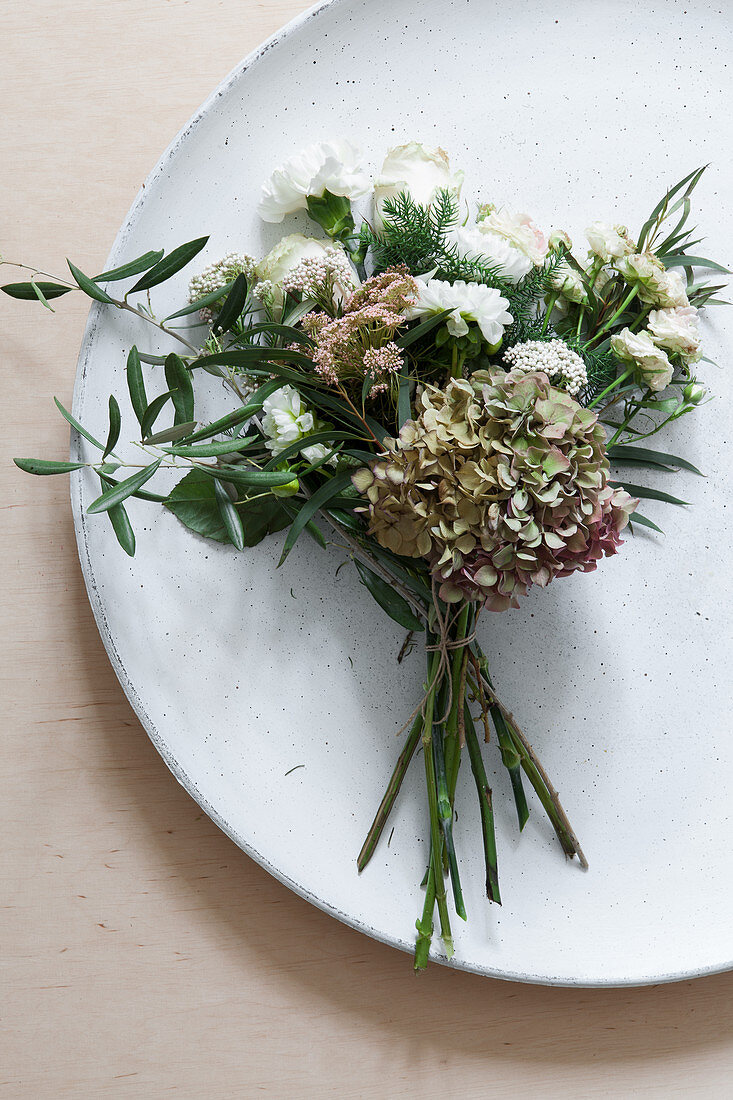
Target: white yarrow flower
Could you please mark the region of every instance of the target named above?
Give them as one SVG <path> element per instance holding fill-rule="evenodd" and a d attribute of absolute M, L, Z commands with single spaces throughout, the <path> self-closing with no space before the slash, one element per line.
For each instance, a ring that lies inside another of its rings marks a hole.
<path fill-rule="evenodd" d="M 285 216 L 307 208 L 308 197 L 321 198 L 326 192 L 351 199 L 363 196 L 369 189 L 370 181 L 363 169 L 361 151 L 349 141 L 338 139 L 311 145 L 291 158 L 275 171 L 262 187 L 262 197 L 258 206 L 258 213 L 264 221 L 280 224 Z"/>
<path fill-rule="evenodd" d="M 451 283 L 442 280 L 418 277 L 419 299 L 407 312 L 409 319 L 439 313 L 448 309 L 452 311 L 446 319 L 446 325 L 452 336 L 459 337 L 469 332 L 469 322 L 476 322 L 484 338 L 489 345 L 496 345 L 501 341 L 505 327 L 513 322 L 513 317 L 507 311 L 508 302 L 497 289 L 477 283 L 468 283 L 462 280 Z"/>
<path fill-rule="evenodd" d="M 491 231 L 479 223 L 475 225 L 456 228 L 452 235 L 460 256 L 470 260 L 482 259 L 489 266 L 501 268 L 500 277 L 516 283 L 532 269 L 533 263 L 526 254 L 514 246 L 505 238 Z"/>
<path fill-rule="evenodd" d="M 649 330 L 655 343 L 671 352 L 677 352 L 688 362 L 697 362 L 701 356 L 701 342 L 698 324 L 698 311 L 694 306 L 678 307 L 651 311 L 647 320 Z"/>
<path fill-rule="evenodd" d="M 313 261 L 315 266 L 333 267 L 335 254 L 343 251 L 340 245 L 299 234 L 291 234 L 284 237 L 257 266 L 256 272 L 260 282 L 259 287 L 269 294 L 276 305 L 281 304 L 283 297 L 283 284 L 287 283 L 292 273 L 302 270 L 303 261 Z M 344 297 L 358 284 L 358 278 L 347 262 L 344 271 L 343 285 L 337 278 L 335 283 L 337 291 Z M 351 270 L 351 277 L 346 279 L 346 266 Z M 258 287 L 254 287 L 254 293 L 258 293 Z"/>
<path fill-rule="evenodd" d="M 660 391 L 670 384 L 673 374 L 673 367 L 664 351 L 656 345 L 646 330 L 634 334 L 628 327 L 611 337 L 611 347 L 615 355 L 621 360 L 635 365 L 643 382 L 653 391 Z"/>
<path fill-rule="evenodd" d="M 449 190 L 455 197 L 459 197 L 463 181 L 463 171 L 451 173 L 448 155 L 440 148 L 431 149 L 415 141 L 390 149 L 384 161 L 380 175 L 374 184 L 374 200 L 375 212 L 379 220 L 386 199 L 396 199 L 402 193 L 408 193 L 416 204 L 425 206 L 432 203 L 440 190 Z"/>

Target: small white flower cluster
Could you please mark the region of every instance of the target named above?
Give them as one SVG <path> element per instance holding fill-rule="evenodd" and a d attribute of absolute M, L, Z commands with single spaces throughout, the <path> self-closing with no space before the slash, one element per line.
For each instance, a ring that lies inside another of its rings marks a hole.
<path fill-rule="evenodd" d="M 233 252 L 229 252 L 219 260 L 211 264 L 198 274 L 192 277 L 189 284 L 188 299 L 190 303 L 221 288 L 234 280 L 240 273 L 244 273 L 249 282 L 255 274 L 256 261 L 250 255 Z M 213 319 L 213 314 L 210 308 L 206 307 L 199 311 L 202 320 L 208 323 Z"/>
<path fill-rule="evenodd" d="M 285 292 L 301 293 L 305 296 L 314 296 L 320 288 L 337 285 L 343 290 L 349 291 L 355 289 L 353 271 L 346 252 L 342 249 L 331 246 L 327 246 L 320 255 L 311 255 L 305 256 L 287 272 L 280 284 Z"/>
<path fill-rule="evenodd" d="M 529 341 L 515 345 L 504 352 L 503 361 L 513 368 L 525 371 L 541 371 L 551 379 L 559 379 L 559 383 L 572 396 L 576 396 L 587 384 L 587 372 L 582 358 L 563 341 L 558 339 L 547 341 Z"/>

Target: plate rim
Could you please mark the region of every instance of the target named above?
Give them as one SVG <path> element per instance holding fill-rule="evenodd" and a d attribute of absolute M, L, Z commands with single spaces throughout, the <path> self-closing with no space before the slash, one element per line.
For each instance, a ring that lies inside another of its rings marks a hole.
<path fill-rule="evenodd" d="M 82 472 L 78 470 L 71 473 L 70 494 L 78 556 L 89 601 L 100 636 L 114 671 L 125 695 L 148 737 L 173 776 L 221 831 L 240 849 L 278 881 L 298 896 L 352 929 L 408 954 L 413 954 L 413 943 L 379 930 L 340 909 L 292 879 L 272 863 L 230 824 L 218 809 L 209 802 L 199 790 L 195 781 L 180 764 L 148 713 L 121 659 L 108 623 L 104 604 L 97 584 L 89 545 L 87 516 L 84 510 Z M 146 177 L 128 210 L 116 235 L 105 264 L 105 269 L 113 267 L 144 204 L 150 186 L 171 163 L 179 147 L 217 101 L 228 92 L 232 85 L 267 53 L 327 10 L 354 4 L 358 0 L 321 0 L 292 19 L 257 46 L 224 77 L 175 135 Z M 637 988 L 701 978 L 733 970 L 733 960 L 705 967 L 625 978 L 570 978 L 488 966 L 467 960 L 451 958 L 432 948 L 429 961 L 454 969 L 486 977 L 532 985 L 572 988 Z M 82 338 L 76 369 L 72 403 L 73 414 L 78 418 L 85 393 L 87 374 L 103 316 L 103 306 L 96 301 L 91 304 Z M 81 459 L 83 449 L 81 437 L 71 429 L 70 455 L 72 460 Z"/>

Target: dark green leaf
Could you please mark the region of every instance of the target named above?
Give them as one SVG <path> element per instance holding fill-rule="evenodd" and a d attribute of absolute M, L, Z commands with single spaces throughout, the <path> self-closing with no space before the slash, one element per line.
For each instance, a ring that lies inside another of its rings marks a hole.
<path fill-rule="evenodd" d="M 236 485 L 253 486 L 265 488 L 282 486 L 298 480 L 296 474 L 291 471 L 266 471 L 241 465 L 197 465 L 197 468 L 209 476 L 216 479 L 230 482 Z"/>
<path fill-rule="evenodd" d="M 233 285 L 232 281 L 223 286 L 195 300 L 173 314 L 166 317 L 164 321 L 175 319 L 189 315 L 202 309 L 220 300 L 229 292 Z"/>
<path fill-rule="evenodd" d="M 609 484 L 614 487 L 619 487 L 625 489 L 631 496 L 646 499 L 651 499 L 673 504 L 678 505 L 687 505 L 691 502 L 687 502 L 661 491 L 625 482 L 610 481 Z"/>
<path fill-rule="evenodd" d="M 191 376 L 182 359 L 177 354 L 171 354 L 166 357 L 165 366 L 165 378 L 171 392 L 171 396 L 175 411 L 175 425 L 192 421 L 194 414 L 194 394 Z"/>
<path fill-rule="evenodd" d="M 308 521 L 316 514 L 318 510 L 332 498 L 337 496 L 346 485 L 351 485 L 351 476 L 348 472 L 335 475 L 322 485 L 315 492 L 300 510 L 287 535 L 278 566 L 282 565 Z"/>
<path fill-rule="evenodd" d="M 146 439 L 150 437 L 152 428 L 157 418 L 165 405 L 172 396 L 171 392 L 167 391 L 154 399 L 145 409 L 141 421 L 141 438 Z"/>
<path fill-rule="evenodd" d="M 159 459 L 154 462 L 103 493 L 91 503 L 87 509 L 87 513 L 94 514 L 107 510 L 130 496 L 144 484 L 154 475 L 163 460 Z"/>
<path fill-rule="evenodd" d="M 133 557 L 135 553 L 135 538 L 133 530 L 123 504 L 120 503 L 111 507 L 106 511 L 118 541 L 121 546 L 130 557 Z"/>
<path fill-rule="evenodd" d="M 214 490 L 219 510 L 230 540 L 238 550 L 244 550 L 244 531 L 242 521 L 224 485 L 218 481 L 214 481 Z"/>
<path fill-rule="evenodd" d="M 55 396 L 54 401 L 61 414 L 74 429 L 101 451 L 104 451 L 104 445 L 89 433 L 65 408 Z"/>
<path fill-rule="evenodd" d="M 197 424 L 194 420 L 159 432 L 143 440 L 146 445 L 152 445 L 175 441 L 189 436 Z"/>
<path fill-rule="evenodd" d="M 139 423 L 142 425 L 148 403 L 141 366 L 140 358 L 137 347 L 133 346 L 128 354 L 126 370 L 126 375 L 132 406 Z"/>
<path fill-rule="evenodd" d="M 87 463 L 79 462 L 58 461 L 28 458 L 14 458 L 13 461 L 17 467 L 27 473 L 38 475 L 50 475 L 62 473 L 67 473 L 83 467 Z"/>
<path fill-rule="evenodd" d="M 165 502 L 167 508 L 187 527 L 204 537 L 223 542 L 230 541 L 218 504 L 215 489 L 215 481 L 194 468 L 174 487 Z"/>
<path fill-rule="evenodd" d="M 212 332 L 219 334 L 229 331 L 240 317 L 246 302 L 248 290 L 246 276 L 241 272 L 236 278 L 228 295 L 224 302 L 212 328 Z"/>
<path fill-rule="evenodd" d="M 102 458 L 106 459 L 107 455 L 112 451 L 119 438 L 121 423 L 121 418 L 119 406 L 114 396 L 110 394 L 109 403 L 109 428 L 108 435 Z"/>
<path fill-rule="evenodd" d="M 114 487 L 120 483 L 109 475 L 108 471 L 118 469 L 118 465 L 108 463 L 97 468 L 100 475 L 100 479 L 106 486 L 110 488 Z M 143 489 L 139 489 L 131 494 L 132 497 L 150 502 L 159 503 L 164 503 L 167 499 L 165 496 L 147 491 Z"/>
<path fill-rule="evenodd" d="M 323 430 L 304 437 L 290 444 L 265 464 L 264 469 L 272 469 L 281 462 L 295 455 L 299 454 L 302 448 L 324 443 L 329 443 L 354 439 L 353 433 L 331 430 L 327 431 Z"/>
<path fill-rule="evenodd" d="M 232 437 L 224 440 L 209 443 L 193 444 L 188 443 L 164 448 L 167 453 L 177 456 L 189 458 L 203 458 L 235 453 L 244 449 L 249 444 L 241 437 Z"/>
<path fill-rule="evenodd" d="M 395 343 L 402 348 L 407 348 L 416 341 L 427 335 L 441 324 L 452 312 L 449 308 L 429 317 L 412 328 L 396 339 Z"/>
<path fill-rule="evenodd" d="M 663 530 L 651 520 L 636 511 L 630 514 L 630 522 L 636 523 L 649 528 L 659 533 L 664 534 Z"/>
<path fill-rule="evenodd" d="M 697 256 L 688 256 L 684 254 L 678 254 L 676 255 L 667 255 L 663 257 L 663 261 L 666 268 L 679 267 L 707 268 L 713 270 L 726 274 L 730 274 L 729 270 L 716 262 Z"/>
<path fill-rule="evenodd" d="M 700 476 L 704 476 L 700 470 L 687 460 L 675 455 L 646 448 L 627 445 L 616 445 L 608 449 L 608 455 L 610 459 L 618 461 L 629 459 L 640 461 L 647 461 L 653 464 L 683 468 Z"/>
<path fill-rule="evenodd" d="M 129 293 L 133 293 L 149 289 L 165 281 L 184 267 L 204 248 L 209 239 L 208 236 L 191 241 L 180 246 L 164 257 L 157 263 L 134 285 Z"/>
<path fill-rule="evenodd" d="M 71 261 L 67 259 L 67 263 L 72 274 L 79 287 L 90 297 L 102 303 L 108 304 L 112 304 L 112 299 L 107 293 L 97 286 L 95 282 L 78 269 Z"/>
<path fill-rule="evenodd" d="M 385 581 L 359 560 L 355 558 L 354 563 L 359 574 L 361 581 L 379 605 L 393 620 L 406 629 L 412 631 L 424 631 L 424 625 L 422 621 L 415 616 L 406 600 L 401 596 Z"/>
<path fill-rule="evenodd" d="M 6 284 L 0 288 L 6 294 L 16 299 L 23 300 L 38 300 L 38 288 L 46 299 L 58 298 L 74 289 L 57 283 L 38 280 L 31 282 L 21 282 Z"/>
<path fill-rule="evenodd" d="M 107 281 L 118 281 L 138 274 L 150 268 L 162 258 L 164 254 L 163 250 L 147 252 L 136 259 L 118 267 L 105 271 L 94 277 L 94 282 Z"/>

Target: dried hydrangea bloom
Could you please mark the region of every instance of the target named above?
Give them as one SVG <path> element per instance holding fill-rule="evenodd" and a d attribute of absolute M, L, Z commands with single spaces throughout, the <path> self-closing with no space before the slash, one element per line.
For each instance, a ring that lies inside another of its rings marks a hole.
<path fill-rule="evenodd" d="M 418 418 L 404 425 L 397 440 L 383 456 L 354 476 L 354 484 L 369 499 L 369 531 L 379 543 L 399 555 L 427 558 L 439 583 L 441 598 L 452 602 L 468 597 L 498 611 L 514 606 L 532 584 L 547 585 L 553 578 L 593 570 L 599 558 L 617 552 L 622 532 L 636 503 L 626 492 L 610 487 L 604 432 L 595 414 L 579 405 L 569 394 L 552 386 L 544 373 L 492 370 L 476 372 L 469 380 L 452 380 L 444 391 L 426 386 Z"/>
<path fill-rule="evenodd" d="M 303 318 L 302 325 L 315 342 L 313 357 L 316 372 L 330 384 L 370 377 L 375 381 L 371 393 L 379 392 L 387 387 L 390 379 L 401 369 L 403 359 L 394 339 L 398 328 L 407 322 L 406 311 L 416 298 L 418 285 L 405 268 L 393 268 L 368 279 L 350 295 L 340 317 L 333 318 L 324 312 L 312 313 Z"/>

